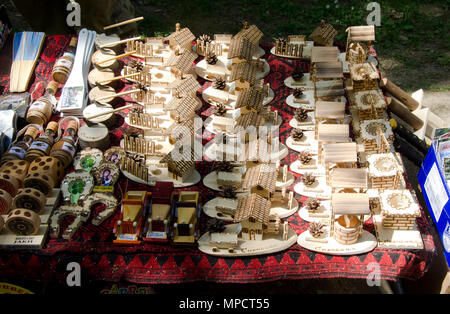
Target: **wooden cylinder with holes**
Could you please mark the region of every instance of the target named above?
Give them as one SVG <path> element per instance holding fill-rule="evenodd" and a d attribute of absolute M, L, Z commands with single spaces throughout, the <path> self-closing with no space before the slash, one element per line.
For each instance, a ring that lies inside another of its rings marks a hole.
<path fill-rule="evenodd" d="M 12 233 L 18 235 L 34 235 L 38 233 L 41 222 L 40 216 L 33 211 L 27 209 L 19 208 L 10 211 L 5 222 L 6 228 Z"/>
<path fill-rule="evenodd" d="M 45 97 L 41 97 L 36 101 L 32 103 L 28 109 L 26 117 L 26 121 L 31 124 L 35 124 L 42 125 L 46 124 L 51 118 L 53 111 L 53 105 L 49 99 Z M 51 90 L 54 96 L 59 88 L 58 82 L 52 81 L 47 86 L 46 90 Z"/>
<path fill-rule="evenodd" d="M 362 225 L 358 218 L 355 216 L 350 216 L 348 220 L 346 219 L 345 215 L 341 215 L 334 223 L 334 228 L 333 237 L 338 243 L 346 245 L 350 245 L 356 243 L 358 240 Z"/>
<path fill-rule="evenodd" d="M 42 192 L 34 188 L 24 188 L 19 190 L 13 200 L 12 209 L 18 208 L 22 208 L 26 209 L 31 210 L 36 213 L 39 214 L 44 210 L 46 203 L 47 198 Z"/>
<path fill-rule="evenodd" d="M 50 156 L 59 159 L 62 163 L 64 168 L 67 168 L 72 162 L 75 154 L 77 150 L 76 148 L 77 144 L 75 139 L 76 137 L 76 133 L 78 130 L 78 122 L 73 120 L 68 123 L 66 130 L 66 135 L 64 136 L 52 146 L 51 153 L 50 151 Z"/>
<path fill-rule="evenodd" d="M 19 183 L 19 186 L 22 186 L 25 178 L 27 174 L 29 167 L 29 162 L 28 162 L 24 160 L 10 160 L 12 161 L 7 161 L 0 169 L 0 173 L 3 173 L 15 178 Z"/>
<path fill-rule="evenodd" d="M 30 165 L 27 176 L 24 181 L 24 187 L 29 188 L 35 188 L 37 189 L 46 195 L 49 195 L 52 190 L 55 186 L 59 184 L 64 176 L 64 168 L 62 162 L 58 159 L 54 157 L 46 156 L 48 157 L 40 157 L 33 161 Z"/>
<path fill-rule="evenodd" d="M 21 187 L 20 183 L 16 178 L 4 173 L 0 173 L 0 189 L 2 189 L 9 193 L 11 196 L 15 196 L 18 190 Z"/>
<path fill-rule="evenodd" d="M 91 60 L 93 65 L 101 71 L 108 69 L 114 71 L 118 70 L 120 65 L 118 60 L 112 60 L 104 62 L 100 62 L 102 61 L 116 56 L 116 53 L 111 49 L 105 48 L 101 50 L 97 50 L 92 56 Z"/>
<path fill-rule="evenodd" d="M 13 200 L 11 196 L 7 191 L 0 189 L 0 215 L 3 215 L 8 213 L 11 207 L 12 201 Z"/>
<path fill-rule="evenodd" d="M 97 86 L 109 86 L 113 87 L 113 88 L 117 86 L 118 81 L 114 81 L 115 73 L 110 69 L 106 69 L 102 70 L 102 71 L 96 68 L 94 68 L 88 75 L 88 81 L 90 88 L 93 88 Z"/>

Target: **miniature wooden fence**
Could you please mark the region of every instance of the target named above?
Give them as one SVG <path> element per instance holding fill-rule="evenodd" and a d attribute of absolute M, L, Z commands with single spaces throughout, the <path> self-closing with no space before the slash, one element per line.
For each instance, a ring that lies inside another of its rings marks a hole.
<path fill-rule="evenodd" d="M 214 42 L 205 42 L 199 39 L 197 39 L 196 44 L 196 52 L 201 55 L 207 55 L 207 54 L 212 52 L 213 53 L 217 56 L 221 56 L 223 52 L 222 50 L 222 46 L 221 44 L 217 44 Z"/>
<path fill-rule="evenodd" d="M 281 42 L 277 41 L 275 44 L 275 54 L 284 56 L 295 57 L 302 57 L 303 49 L 303 45 L 299 44 L 293 44 Z"/>
<path fill-rule="evenodd" d="M 126 157 L 122 159 L 121 165 L 121 169 L 124 171 L 128 172 L 137 177 L 147 182 L 149 178 L 147 167 L 141 163 L 136 161 L 131 158 L 127 157 Z"/>

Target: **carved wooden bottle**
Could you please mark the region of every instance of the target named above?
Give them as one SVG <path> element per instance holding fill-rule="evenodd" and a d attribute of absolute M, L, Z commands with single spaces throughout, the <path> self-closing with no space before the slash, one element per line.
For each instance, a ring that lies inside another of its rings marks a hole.
<path fill-rule="evenodd" d="M 70 165 L 76 152 L 76 148 L 77 144 L 76 137 L 78 126 L 76 121 L 70 121 L 63 137 L 57 142 L 53 146 L 50 153 L 50 156 L 54 157 L 60 160 L 63 164 L 64 168 Z"/>
<path fill-rule="evenodd" d="M 75 56 L 76 49 L 77 43 L 77 38 L 73 37 L 70 42 L 69 48 L 63 55 L 63 56 L 56 61 L 53 68 L 52 75 L 53 80 L 61 84 L 65 84 L 72 69 Z"/>
<path fill-rule="evenodd" d="M 52 81 L 48 84 L 46 89 L 46 93 L 41 97 L 31 104 L 28 110 L 26 118 L 27 122 L 31 124 L 36 124 L 43 125 L 49 121 L 52 115 L 54 109 L 57 103 L 55 96 L 58 89 L 58 82 Z"/>
<path fill-rule="evenodd" d="M 51 150 L 54 143 L 54 138 L 57 133 L 58 129 L 58 123 L 53 121 L 49 122 L 46 128 L 45 134 L 34 140 L 27 152 L 25 158 L 25 160 L 31 163 L 33 161 L 38 157 L 49 156 Z"/>
<path fill-rule="evenodd" d="M 27 151 L 33 141 L 38 135 L 39 131 L 35 126 L 29 126 L 24 135 L 22 140 L 17 142 L 13 144 L 10 148 L 3 156 L 0 161 L 0 165 L 2 165 L 9 160 L 24 159 Z"/>

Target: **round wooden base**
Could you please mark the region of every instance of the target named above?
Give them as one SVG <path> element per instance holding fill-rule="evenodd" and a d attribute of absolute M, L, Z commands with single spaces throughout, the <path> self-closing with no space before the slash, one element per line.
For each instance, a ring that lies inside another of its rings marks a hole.
<path fill-rule="evenodd" d="M 196 170 L 187 178 L 185 182 L 183 182 L 173 179 L 165 177 L 161 177 L 161 178 L 156 177 L 155 181 L 148 182 L 143 180 L 140 178 L 135 176 L 127 171 L 121 170 L 124 176 L 131 180 L 136 182 L 139 183 L 151 186 L 153 186 L 156 181 L 168 182 L 172 182 L 174 183 L 174 187 L 177 188 L 188 187 L 196 184 L 201 181 L 201 176 L 199 172 Z"/>
<path fill-rule="evenodd" d="M 315 123 L 314 116 L 314 112 L 309 112 L 307 113 L 308 117 L 306 120 L 307 121 L 299 122 L 294 118 L 291 119 L 289 123 L 289 125 L 293 128 L 297 128 L 303 130 L 310 131 L 314 131 L 316 126 Z"/>
<path fill-rule="evenodd" d="M 304 91 L 302 97 L 298 100 L 301 102 L 295 102 L 295 98 L 293 94 L 289 95 L 286 99 L 286 104 L 291 107 L 294 108 L 302 108 L 306 110 L 315 110 L 315 105 L 314 92 L 312 91 Z"/>
<path fill-rule="evenodd" d="M 290 170 L 295 173 L 303 175 L 306 173 L 311 173 L 315 176 L 325 176 L 326 172 L 324 167 L 323 166 L 318 164 L 318 156 L 311 156 L 312 160 L 306 165 L 304 165 L 298 160 L 294 162 L 290 165 Z"/>
<path fill-rule="evenodd" d="M 317 177 L 316 183 L 315 183 L 310 187 L 305 187 L 305 185 L 301 181 L 297 184 L 294 187 L 294 191 L 299 194 L 308 197 L 320 199 L 330 199 L 331 197 L 331 187 L 326 184 L 326 178 L 324 177 Z"/>
<path fill-rule="evenodd" d="M 317 156 L 318 148 L 318 142 L 319 141 L 315 140 L 315 136 L 314 131 L 305 131 L 304 134 L 303 138 L 299 141 L 294 141 L 292 137 L 290 136 L 288 137 L 286 141 L 286 145 L 288 148 L 297 152 L 308 151 L 312 154 L 316 154 Z"/>
<path fill-rule="evenodd" d="M 289 248 L 297 242 L 297 233 L 289 227 L 287 240 L 283 240 L 281 232 L 277 235 L 269 235 L 263 234 L 264 240 L 245 240 L 238 238 L 237 248 L 236 246 L 231 253 L 228 249 L 218 249 L 210 244 L 210 236 L 209 232 L 202 235 L 198 241 L 199 250 L 209 255 L 227 257 L 254 256 L 275 253 Z M 238 224 L 227 225 L 225 232 L 232 233 L 236 231 Z"/>
<path fill-rule="evenodd" d="M 356 243 L 349 245 L 344 245 L 339 243 L 333 238 L 329 236 L 329 226 L 324 226 L 325 233 L 318 239 L 313 238 L 308 230 L 299 235 L 297 243 L 304 248 L 316 252 L 333 255 L 353 255 L 366 253 L 371 251 L 376 248 L 378 243 L 376 237 L 365 230 L 363 230 Z"/>
<path fill-rule="evenodd" d="M 293 89 L 298 88 L 302 88 L 302 90 L 312 90 L 314 89 L 314 85 L 312 81 L 310 79 L 310 73 L 304 73 L 304 75 L 302 79 L 298 82 L 295 82 L 292 77 L 292 76 L 287 77 L 284 81 L 284 84 L 289 88 Z"/>

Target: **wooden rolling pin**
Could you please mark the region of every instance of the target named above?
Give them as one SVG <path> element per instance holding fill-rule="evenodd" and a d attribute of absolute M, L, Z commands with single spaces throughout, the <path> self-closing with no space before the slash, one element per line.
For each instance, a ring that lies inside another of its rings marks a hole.
<path fill-rule="evenodd" d="M 102 49 L 108 47 L 110 47 L 118 45 L 129 42 L 130 41 L 140 40 L 143 38 L 140 36 L 136 37 L 135 37 L 118 41 L 105 44 L 102 45 L 98 48 Z"/>
<path fill-rule="evenodd" d="M 91 116 L 85 117 L 86 120 L 91 120 L 101 116 L 107 115 L 113 113 L 127 109 L 128 109 L 134 106 L 133 104 L 129 104 L 129 105 L 124 106 L 111 110 L 99 113 Z"/>
<path fill-rule="evenodd" d="M 115 77 L 111 79 L 108 79 L 100 81 L 96 81 L 96 84 L 101 84 L 105 83 L 122 79 L 127 78 L 128 78 L 139 75 L 141 74 L 138 71 L 137 73 L 133 73 L 125 75 Z"/>
<path fill-rule="evenodd" d="M 381 85 L 382 89 L 386 91 L 396 98 L 403 104 L 411 110 L 416 110 L 419 106 L 420 104 L 413 98 L 399 87 L 390 81 L 386 78 L 383 78 L 380 82 L 380 87 Z"/>
<path fill-rule="evenodd" d="M 98 98 L 97 97 L 94 101 L 98 102 L 99 101 L 106 99 L 108 99 L 112 97 L 117 97 L 130 94 L 141 91 L 140 89 L 135 89 L 133 90 L 127 91 L 115 94 L 116 95 L 109 95 Z"/>
<path fill-rule="evenodd" d="M 406 107 L 399 101 L 396 98 L 392 97 L 386 97 L 386 102 L 388 106 L 388 110 L 389 110 L 400 118 L 409 125 L 416 131 L 423 127 L 424 122 L 420 119 L 420 118 L 415 115 Z"/>
<path fill-rule="evenodd" d="M 142 15 L 141 17 L 135 18 L 118 23 L 107 26 L 104 27 L 104 30 L 106 30 L 117 27 L 125 25 L 136 22 L 143 20 L 144 18 Z"/>
<path fill-rule="evenodd" d="M 114 60 L 116 60 L 133 54 L 137 52 L 136 51 L 133 51 L 129 52 L 116 56 L 102 60 L 96 63 L 99 64 L 100 64 Z"/>

